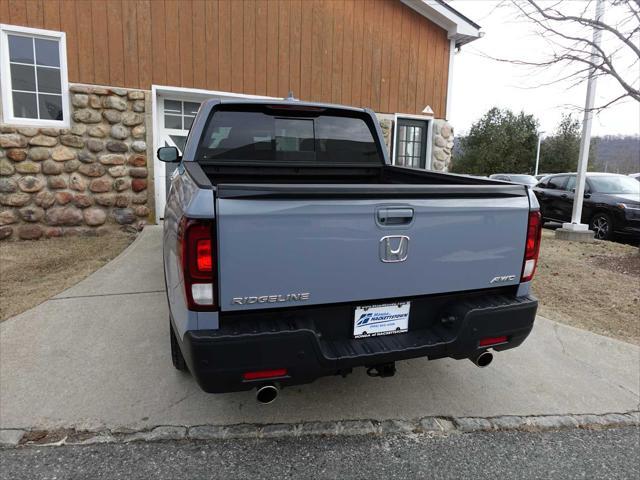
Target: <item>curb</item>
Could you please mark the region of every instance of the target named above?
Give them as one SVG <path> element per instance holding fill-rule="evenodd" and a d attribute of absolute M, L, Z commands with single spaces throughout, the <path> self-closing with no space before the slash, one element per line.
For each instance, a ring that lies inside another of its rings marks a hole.
<path fill-rule="evenodd" d="M 523 431 L 534 432 L 572 428 L 589 429 L 601 429 L 633 426 L 640 427 L 640 410 L 625 413 L 531 416 L 500 416 L 487 418 L 469 417 L 427 417 L 411 421 L 405 420 L 354 420 L 323 422 L 310 422 L 290 424 L 242 424 L 223 426 L 216 425 L 182 426 L 158 426 L 151 429 L 136 431 L 106 430 L 91 432 L 70 429 L 49 431 L 39 430 L 0 429 L 0 446 L 7 448 L 34 445 L 40 446 L 89 445 L 105 443 L 121 443 L 190 440 L 194 441 L 211 440 L 293 438 L 305 436 L 409 435 L 416 434 L 442 435 L 496 431 Z"/>

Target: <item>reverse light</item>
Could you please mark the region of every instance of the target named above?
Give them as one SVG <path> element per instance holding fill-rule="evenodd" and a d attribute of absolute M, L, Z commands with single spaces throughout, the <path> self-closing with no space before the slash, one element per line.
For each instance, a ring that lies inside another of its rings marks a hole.
<path fill-rule="evenodd" d="M 521 278 L 522 283 L 532 280 L 536 270 L 541 239 L 541 215 L 539 211 L 533 211 L 529 213 L 526 243 L 524 260 Z"/>
<path fill-rule="evenodd" d="M 491 346 L 505 343 L 509 340 L 507 336 L 499 336 L 497 337 L 490 337 L 482 339 L 479 342 L 479 346 L 482 347 L 487 347 Z"/>
<path fill-rule="evenodd" d="M 187 305 L 190 310 L 213 310 L 216 306 L 216 301 L 214 283 L 215 278 L 214 259 L 214 243 L 213 238 L 214 226 L 213 222 L 191 219 L 183 217 L 179 225 L 177 247 L 177 252 L 180 259 L 185 288 L 185 294 Z"/>
<path fill-rule="evenodd" d="M 204 284 L 196 283 L 191 286 L 191 291 L 192 297 L 195 303 L 199 305 L 212 305 L 214 300 L 213 295 L 213 284 Z"/>
<path fill-rule="evenodd" d="M 243 373 L 243 379 L 246 380 L 269 379 L 272 378 L 282 377 L 287 375 L 287 369 L 273 369 L 271 370 L 267 370 L 247 372 Z"/>

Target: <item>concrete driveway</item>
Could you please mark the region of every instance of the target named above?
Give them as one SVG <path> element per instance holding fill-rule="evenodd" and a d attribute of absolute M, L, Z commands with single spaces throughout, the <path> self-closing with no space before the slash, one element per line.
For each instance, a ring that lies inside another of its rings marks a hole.
<path fill-rule="evenodd" d="M 169 357 L 168 318 L 161 262 L 161 228 L 148 226 L 135 242 L 116 259 L 80 283 L 43 304 L 0 324 L 0 428 L 47 429 L 70 427 L 81 429 L 145 428 L 157 425 L 181 425 L 267 423 L 360 419 L 413 419 L 426 416 L 471 417 L 625 412 L 638 409 L 640 386 L 640 349 L 635 346 L 538 318 L 533 333 L 521 348 L 497 354 L 491 367 L 480 370 L 467 361 L 441 360 L 437 361 L 415 360 L 399 363 L 397 376 L 387 379 L 369 378 L 361 368 L 345 379 L 338 377 L 324 378 L 310 385 L 285 389 L 273 405 L 257 405 L 253 392 L 213 395 L 203 393 L 189 375 L 174 370 Z"/>

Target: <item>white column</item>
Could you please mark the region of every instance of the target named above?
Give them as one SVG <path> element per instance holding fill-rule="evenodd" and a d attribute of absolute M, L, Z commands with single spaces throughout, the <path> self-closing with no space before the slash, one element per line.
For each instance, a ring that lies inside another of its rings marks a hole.
<path fill-rule="evenodd" d="M 596 83 L 595 71 L 591 69 L 587 83 L 587 93 L 586 98 L 582 133 L 580 145 L 578 167 L 572 214 L 571 223 L 563 223 L 563 229 L 576 231 L 583 230 L 588 230 L 588 225 L 582 224 L 581 219 L 585 187 L 586 174 L 587 170 L 591 135 L 591 129 L 593 113 L 593 108 L 595 99 Z M 596 46 L 600 46 L 601 34 L 601 29 L 594 28 L 591 61 L 595 64 L 598 58 Z M 604 4 L 602 0 L 597 0 L 596 9 L 596 19 L 598 20 L 602 17 L 604 10 Z"/>
<path fill-rule="evenodd" d="M 535 169 L 534 176 L 537 176 L 539 171 L 539 166 L 540 152 L 541 142 L 542 136 L 544 132 L 539 132 L 539 134 L 537 144 L 536 156 Z"/>

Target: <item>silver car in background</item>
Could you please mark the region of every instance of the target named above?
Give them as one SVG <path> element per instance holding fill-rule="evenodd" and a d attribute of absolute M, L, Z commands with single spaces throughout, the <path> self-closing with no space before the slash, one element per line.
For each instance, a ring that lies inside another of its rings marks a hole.
<path fill-rule="evenodd" d="M 537 178 L 531 175 L 523 174 L 494 174 L 489 176 L 490 179 L 506 181 L 514 183 L 526 185 L 531 187 L 535 186 L 538 182 Z"/>

